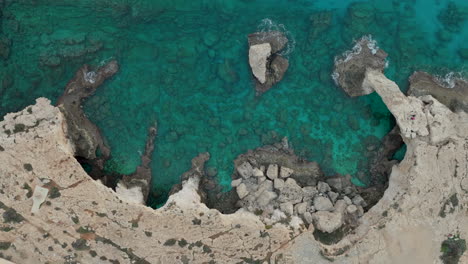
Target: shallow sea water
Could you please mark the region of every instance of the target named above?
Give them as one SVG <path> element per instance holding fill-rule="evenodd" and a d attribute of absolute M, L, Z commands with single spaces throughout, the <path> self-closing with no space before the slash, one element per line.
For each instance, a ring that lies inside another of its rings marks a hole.
<path fill-rule="evenodd" d="M 449 1 L 439 0 L 376 1 L 248 0 L 153 1 L 123 0 L 79 1 L 63 0 L 59 1 L 33 0 L 7 1 L 3 9 L 0 55 L 5 53 L 5 38 L 12 40 L 8 59 L 0 57 L 0 114 L 19 110 L 41 95 L 56 101 L 68 81 L 83 63 L 98 65 L 114 58 L 122 65 L 120 72 L 97 91 L 84 105 L 87 116 L 101 128 L 111 147 L 113 157 L 107 169 L 131 174 L 139 163 L 146 139 L 147 128 L 156 120 L 159 128 L 153 160 L 153 192 L 150 202 L 153 207 L 163 202 L 172 185 L 179 182 L 180 175 L 190 168 L 190 160 L 201 152 L 208 151 L 212 156 L 207 166 L 216 169 L 218 182 L 228 191 L 235 156 L 262 145 L 277 142 L 285 135 L 300 156 L 319 162 L 327 175 L 365 173 L 369 158 L 365 142 L 376 143 L 395 125 L 391 115 L 376 93 L 360 98 L 349 98 L 335 85 L 330 77 L 335 57 L 353 46 L 353 40 L 370 34 L 389 55 L 389 66 L 385 73 L 405 90 L 407 86 L 407 79 L 414 70 L 423 70 L 443 75 L 454 70 L 466 78 L 468 61 L 468 2 L 452 0 L 453 8 L 448 10 Z M 247 34 L 273 28 L 284 30 L 290 39 L 288 54 L 290 66 L 283 81 L 261 97 L 256 97 L 247 59 Z"/>

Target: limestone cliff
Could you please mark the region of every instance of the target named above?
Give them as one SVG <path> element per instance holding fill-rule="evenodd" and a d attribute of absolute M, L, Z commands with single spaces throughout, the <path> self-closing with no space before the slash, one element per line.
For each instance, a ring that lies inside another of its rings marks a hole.
<path fill-rule="evenodd" d="M 0 193 L 0 213 L 3 217 L 0 224 L 1 256 L 16 263 L 95 263 L 109 261 L 121 263 L 207 263 L 212 259 L 221 264 L 253 259 L 268 259 L 276 251 L 285 245 L 295 234 L 285 226 L 279 225 L 268 229 L 255 215 L 241 211 L 231 215 L 223 215 L 215 210 L 211 210 L 201 203 L 197 192 L 199 178 L 191 178 L 183 184 L 183 189 L 172 196 L 163 208 L 156 210 L 134 203 L 122 201 L 115 192 L 89 177 L 73 156 L 74 150 L 67 136 L 67 126 L 62 113 L 46 99 L 40 97 L 36 104 L 20 112 L 7 115 L 0 125 Z M 36 206 L 38 211 L 31 212 Z"/>
<path fill-rule="evenodd" d="M 430 96 L 416 97 L 406 96 L 379 71 L 367 70 L 363 86 L 377 92 L 395 116 L 408 150 L 404 160 L 393 168 L 388 188 L 380 201 L 360 218 L 358 227 L 334 245 L 324 245 L 315 240 L 313 230 L 293 229 L 282 224 L 267 226 L 255 215 L 242 210 L 230 215 L 224 215 L 213 209 L 207 208 L 200 200 L 197 177 L 190 178 L 183 183 L 183 189 L 172 195 L 164 207 L 156 210 L 134 203 L 123 201 L 115 192 L 89 177 L 73 157 L 74 149 L 67 136 L 67 125 L 61 112 L 46 99 L 40 98 L 35 104 L 19 112 L 7 115 L 0 125 L 0 221 L 0 257 L 19 263 L 107 263 L 248 263 L 269 261 L 273 263 L 327 263 L 333 259 L 335 263 L 440 263 L 440 246 L 449 234 L 459 234 L 463 239 L 468 237 L 468 117 L 466 112 L 455 113 Z M 468 263 L 468 252 L 464 253 L 459 263 Z"/>

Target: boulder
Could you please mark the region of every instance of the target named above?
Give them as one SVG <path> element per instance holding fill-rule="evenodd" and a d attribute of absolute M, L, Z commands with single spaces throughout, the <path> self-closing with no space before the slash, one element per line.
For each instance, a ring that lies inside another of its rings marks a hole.
<path fill-rule="evenodd" d="M 303 217 L 306 223 L 311 224 L 313 223 L 313 218 L 311 213 L 309 212 L 305 212 L 303 215 Z"/>
<path fill-rule="evenodd" d="M 302 188 L 298 185 L 294 179 L 290 178 L 288 178 L 285 182 L 284 186 L 281 190 L 280 195 L 278 199 L 279 202 L 290 202 L 294 204 L 300 203 L 301 202 L 303 197 L 303 193 Z"/>
<path fill-rule="evenodd" d="M 317 187 L 318 191 L 321 193 L 325 193 L 330 191 L 331 190 L 329 185 L 327 183 L 323 182 L 318 182 Z"/>
<path fill-rule="evenodd" d="M 271 164 L 268 166 L 267 173 L 266 172 L 267 176 L 267 177 L 271 179 L 272 180 L 276 179 L 278 176 L 278 165 L 276 164 Z"/>
<path fill-rule="evenodd" d="M 273 182 L 268 180 L 265 180 L 265 181 L 261 183 L 258 187 L 257 193 L 260 194 L 264 191 L 273 191 Z"/>
<path fill-rule="evenodd" d="M 241 183 L 238 187 L 237 185 L 236 191 L 240 199 L 242 199 L 246 197 L 249 193 L 247 189 L 247 186 L 243 183 Z"/>
<path fill-rule="evenodd" d="M 331 191 L 327 193 L 329 198 L 332 202 L 333 203 L 335 203 L 339 195 L 338 193 L 332 192 Z"/>
<path fill-rule="evenodd" d="M 316 196 L 314 199 L 314 206 L 317 211 L 332 211 L 334 208 L 332 203 L 329 198 L 322 196 Z"/>
<path fill-rule="evenodd" d="M 277 198 L 277 194 L 275 192 L 267 190 L 265 190 L 259 195 L 256 201 L 258 205 L 258 206 L 263 207 L 268 205 L 273 199 Z"/>
<path fill-rule="evenodd" d="M 293 215 L 294 211 L 294 207 L 292 203 L 288 202 L 284 203 L 281 203 L 280 206 L 280 210 L 287 214 L 288 215 Z"/>
<path fill-rule="evenodd" d="M 281 178 L 276 178 L 274 181 L 274 188 L 278 190 L 281 190 L 284 186 L 284 182 L 285 184 L 284 180 L 280 179 Z"/>
<path fill-rule="evenodd" d="M 355 195 L 357 196 L 353 197 L 352 202 L 354 205 L 361 206 L 366 206 L 366 202 L 365 201 L 360 195 Z"/>
<path fill-rule="evenodd" d="M 291 169 L 286 167 L 282 166 L 280 170 L 280 177 L 282 178 L 286 178 L 292 175 L 294 171 L 294 170 Z"/>
<path fill-rule="evenodd" d="M 232 188 L 233 187 L 237 187 L 242 183 L 242 179 L 240 178 L 235 180 L 234 179 L 231 183 Z"/>
<path fill-rule="evenodd" d="M 304 202 L 308 202 L 313 201 L 314 197 L 318 194 L 318 191 L 316 187 L 314 186 L 307 186 L 302 188 L 304 196 L 303 200 Z"/>
<path fill-rule="evenodd" d="M 266 82 L 267 66 L 267 61 L 271 54 L 271 47 L 269 43 L 261 44 L 250 46 L 249 51 L 249 64 L 252 70 L 254 76 L 260 84 L 264 84 Z"/>
<path fill-rule="evenodd" d="M 258 178 L 257 183 L 259 184 L 263 183 L 266 179 L 266 177 L 258 177 L 257 180 Z"/>
<path fill-rule="evenodd" d="M 352 204 L 352 200 L 347 196 L 344 196 L 343 199 L 346 203 L 346 204 L 351 205 Z"/>
<path fill-rule="evenodd" d="M 331 233 L 335 231 L 341 227 L 343 223 L 343 217 L 341 213 L 334 213 L 326 211 L 319 211 L 317 212 L 312 214 L 312 217 L 315 228 L 323 232 Z"/>
<path fill-rule="evenodd" d="M 265 176 L 263 170 L 260 169 L 255 167 L 253 170 L 253 176 L 258 177 L 263 177 Z"/>
<path fill-rule="evenodd" d="M 237 171 L 241 177 L 243 177 L 245 180 L 253 175 L 253 168 L 250 163 L 246 161 L 247 162 L 243 162 L 240 166 L 237 167 Z"/>
<path fill-rule="evenodd" d="M 294 206 L 294 210 L 297 215 L 302 215 L 306 212 L 309 205 L 309 203 L 307 202 L 304 202 L 297 204 Z"/>
<path fill-rule="evenodd" d="M 372 93 L 373 90 L 363 86 L 362 84 L 364 80 L 366 71 L 369 68 L 383 72 L 387 62 L 385 60 L 388 54 L 377 46 L 376 42 L 367 36 L 360 39 L 356 44 L 351 51 L 344 52 L 342 56 L 335 58 L 335 68 L 332 76 L 337 86 L 341 87 L 349 96 L 353 97 L 365 95 Z"/>

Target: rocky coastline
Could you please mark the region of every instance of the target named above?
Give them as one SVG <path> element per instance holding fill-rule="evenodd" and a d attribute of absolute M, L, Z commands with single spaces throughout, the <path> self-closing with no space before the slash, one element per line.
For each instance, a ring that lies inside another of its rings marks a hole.
<path fill-rule="evenodd" d="M 209 183 L 204 165 L 210 153 L 203 153 L 192 160 L 192 168 L 182 175 L 182 183 L 174 188 L 166 205 L 156 211 L 140 204 L 147 193 L 151 172 L 149 165 L 157 131 L 156 127 L 148 129 L 148 139 L 141 165 L 134 174 L 122 177 L 116 192 L 86 174 L 75 157 L 95 159 L 98 147 L 106 158 L 111 155 L 102 137 L 98 137 L 98 130 L 84 115 L 80 107 L 81 101 L 118 70 L 117 62 L 112 62 L 94 72 L 86 66 L 78 71 L 55 108 L 46 98 L 38 98 L 35 104 L 19 112 L 6 115 L 0 125 L 0 162 L 9 166 L 0 166 L 0 213 L 3 218 L 0 231 L 0 257 L 19 263 L 64 262 L 68 263 L 106 261 L 114 263 L 344 263 L 429 263 L 440 259 L 440 247 L 455 236 L 468 238 L 468 218 L 466 214 L 468 203 L 468 115 L 460 105 L 439 98 L 436 92 L 417 93 L 416 88 L 406 96 L 398 86 L 384 75 L 386 53 L 370 44 L 359 41 L 361 47 L 348 53 L 352 58 L 338 59 L 334 76 L 341 88 L 352 97 L 376 91 L 396 119 L 397 126 L 385 139 L 370 168 L 376 189 L 362 190 L 351 184 L 349 176 L 325 178 L 317 163 L 304 160 L 294 154 L 286 139 L 274 145 L 261 147 L 239 156 L 234 162 L 236 168 L 232 181 L 234 200 L 239 209 L 229 215 L 207 207 L 204 201 L 212 199 L 204 190 Z M 402 162 L 396 163 L 390 157 L 404 141 L 408 150 Z M 468 261 L 468 253 L 462 251 L 459 257 L 460 264 Z M 367 194 L 373 190 L 379 194 L 377 198 Z M 140 189 L 135 192 L 124 192 L 136 186 Z M 412 76 L 412 85 L 419 83 Z"/>

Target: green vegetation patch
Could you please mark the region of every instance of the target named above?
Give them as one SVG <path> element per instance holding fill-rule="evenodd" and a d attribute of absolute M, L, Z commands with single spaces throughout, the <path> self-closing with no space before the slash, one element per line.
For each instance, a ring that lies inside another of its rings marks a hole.
<path fill-rule="evenodd" d="M 32 171 L 33 169 L 32 165 L 28 163 L 24 164 L 23 163 L 23 168 L 28 171 Z"/>
<path fill-rule="evenodd" d="M 3 214 L 4 222 L 7 223 L 19 223 L 23 221 L 24 219 L 24 218 L 21 214 L 17 213 L 14 209 L 10 208 L 8 208 Z"/>
<path fill-rule="evenodd" d="M 72 247 L 76 250 L 82 251 L 84 250 L 88 250 L 90 248 L 87 244 L 87 241 L 84 239 L 80 239 L 82 238 L 75 240 L 77 241 L 72 242 Z"/>
<path fill-rule="evenodd" d="M 444 264 L 455 264 L 459 263 L 460 258 L 466 250 L 466 240 L 460 238 L 459 234 L 455 235 L 449 235 L 448 239 L 444 240 L 441 245 L 441 250 L 442 256 L 441 254 L 440 258 Z"/>
<path fill-rule="evenodd" d="M 26 190 L 27 190 L 27 195 L 26 193 L 27 198 L 28 198 L 32 197 L 33 193 L 32 188 L 26 183 L 25 182 L 22 188 Z"/>
<path fill-rule="evenodd" d="M 49 197 L 50 199 L 54 199 L 57 198 L 61 196 L 61 194 L 58 188 L 56 187 L 52 187 L 49 192 Z"/>
<path fill-rule="evenodd" d="M 7 250 L 11 245 L 11 243 L 9 242 L 0 242 L 0 250 Z"/>
<path fill-rule="evenodd" d="M 19 123 L 17 124 L 15 124 L 13 131 L 13 133 L 17 133 L 24 132 L 26 128 L 27 127 L 23 124 Z"/>
<path fill-rule="evenodd" d="M 165 241 L 163 245 L 166 246 L 171 246 L 176 245 L 174 244 L 178 241 L 176 239 L 172 238 L 173 239 L 169 239 Z"/>

